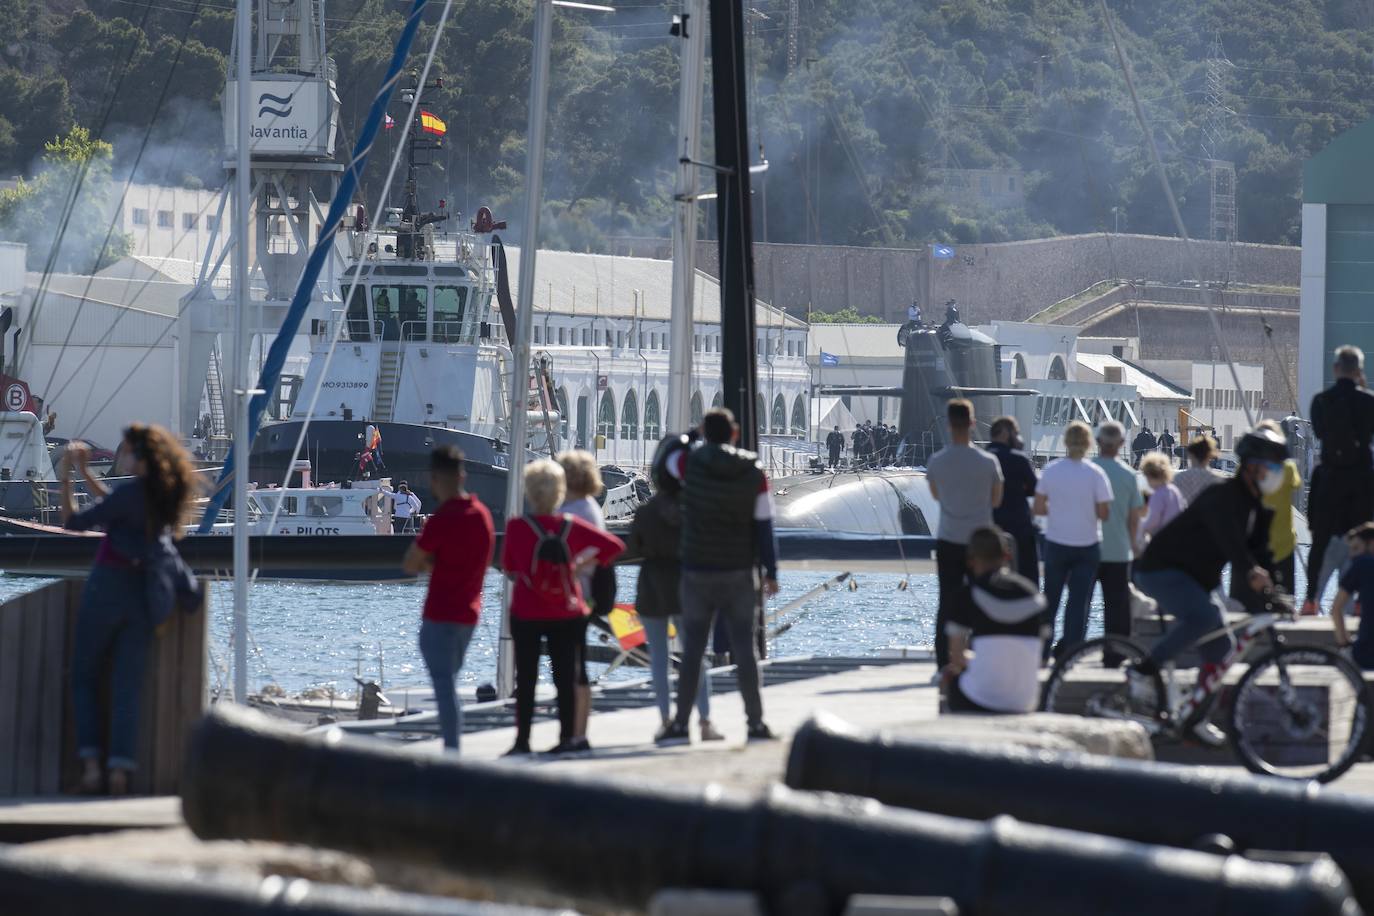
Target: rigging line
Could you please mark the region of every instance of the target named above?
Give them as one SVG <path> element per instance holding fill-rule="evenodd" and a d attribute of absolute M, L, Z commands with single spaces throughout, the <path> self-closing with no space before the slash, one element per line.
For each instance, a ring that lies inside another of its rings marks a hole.
<path fill-rule="evenodd" d="M 309 409 L 303 417 L 301 428 L 283 479 L 282 488 L 287 488 L 295 461 L 302 448 L 323 387 L 328 370 L 347 319 L 346 317 L 337 324 L 318 377 L 318 382 L 311 399 Z M 454 0 L 445 0 L 430 48 L 427 54 L 410 107 L 407 124 L 413 124 L 417 116 L 424 87 L 428 78 Z M 374 212 L 380 216 L 383 212 L 406 144 L 398 142 L 379 199 L 377 208 Z M 361 280 L 362 271 L 354 271 L 353 280 L 344 299 L 344 316 Z M 284 500 L 274 500 L 273 511 L 266 530 L 274 529 Z M 378 89 L 378 97 L 389 92 L 394 79 Z M 368 150 L 361 150 L 348 168 L 356 168 L 359 157 L 367 155 Z M 365 238 L 364 251 L 368 237 L 381 238 L 374 227 Z"/>
<path fill-rule="evenodd" d="M 63 204 L 57 232 L 48 253 L 29 315 L 29 323 L 35 323 L 44 305 L 44 293 L 56 268 L 61 245 L 93 159 L 89 158 L 79 164 L 68 188 Z M 98 140 L 102 138 L 125 78 L 130 70 L 139 43 L 136 38 L 132 43 L 111 89 L 108 101 L 93 137 Z M 16 343 L 16 351 L 13 363 L 13 372 L 16 377 L 22 377 L 22 358 L 29 354 L 29 347 L 25 341 Z M 143 37 L 151 6 L 146 4 L 138 26 L 139 38 Z"/>
<path fill-rule="evenodd" d="M 119 220 L 119 215 L 126 202 L 136 174 L 148 147 L 158 115 L 167 99 L 173 76 L 181 60 L 189 32 L 196 19 L 190 17 L 178 43 L 177 49 L 169 66 L 136 156 L 129 172 L 129 179 L 125 184 L 118 202 L 114 208 L 98 255 L 92 266 L 92 273 L 88 278 L 79 303 L 65 336 L 46 383 L 41 390 L 46 392 L 51 388 L 61 362 L 62 353 L 66 350 L 95 280 L 95 273 L 107 253 Z M 201 0 L 197 0 L 196 11 L 200 8 Z"/>
<path fill-rule="evenodd" d="M 1221 354 L 1226 361 L 1249 426 L 1254 427 L 1254 415 L 1248 399 L 1243 396 L 1244 390 L 1217 317 L 1210 290 L 1203 275 L 1203 264 L 1195 249 L 1181 216 L 1176 199 L 1164 169 L 1155 139 L 1139 102 L 1133 77 L 1106 0 L 1097 0 L 1112 39 L 1133 104 L 1136 117 L 1145 136 L 1152 162 L 1168 204 L 1176 227 L 1193 264 L 1196 277 L 1201 284 L 1203 303 L 1207 310 L 1213 333 Z"/>

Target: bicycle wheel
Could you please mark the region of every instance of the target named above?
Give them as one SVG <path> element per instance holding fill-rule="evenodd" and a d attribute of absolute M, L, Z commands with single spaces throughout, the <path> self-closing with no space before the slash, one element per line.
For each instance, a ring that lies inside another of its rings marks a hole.
<path fill-rule="evenodd" d="M 1056 663 L 1044 687 L 1041 706 L 1043 711 L 1141 722 L 1154 734 L 1164 716 L 1167 696 L 1162 678 L 1158 672 L 1148 679 L 1143 695 L 1132 697 L 1127 685 L 1126 666 L 1142 661 L 1148 653 L 1143 647 L 1125 638 L 1108 636 L 1083 642 L 1064 653 Z"/>
<path fill-rule="evenodd" d="M 1314 779 L 1325 783 L 1338 777 L 1358 760 L 1364 748 L 1370 724 L 1369 695 L 1359 668 L 1331 648 L 1294 646 L 1277 648 L 1256 661 L 1236 686 L 1229 719 L 1231 743 L 1238 757 L 1252 772 L 1301 779 Z"/>

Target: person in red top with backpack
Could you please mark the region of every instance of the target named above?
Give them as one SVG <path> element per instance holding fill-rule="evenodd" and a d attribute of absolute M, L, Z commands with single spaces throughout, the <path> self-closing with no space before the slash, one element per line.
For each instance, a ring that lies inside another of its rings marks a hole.
<path fill-rule="evenodd" d="M 430 574 L 418 644 L 432 680 L 444 747 L 457 752 L 462 731 L 462 707 L 456 693 L 456 681 L 479 617 L 484 577 L 494 552 L 494 527 L 490 513 L 481 501 L 464 490 L 463 452 L 455 446 L 440 446 L 431 453 L 431 491 L 441 503 L 409 548 L 403 562 L 404 571 L 409 575 Z"/>
<path fill-rule="evenodd" d="M 508 521 L 501 553 L 501 569 L 512 579 L 511 624 L 515 661 L 517 740 L 506 756 L 530 754 L 529 740 L 542 639 L 546 641 L 558 700 L 561 740 L 549 753 L 563 754 L 577 749 L 573 739 L 575 714 L 574 695 L 579 639 L 585 639 L 583 620 L 589 612 L 577 573 L 591 566 L 608 566 L 625 550 L 622 541 L 575 516 L 554 514 L 567 492 L 564 470 L 556 461 L 543 459 L 529 463 L 524 470 L 525 497 L 531 513 Z"/>

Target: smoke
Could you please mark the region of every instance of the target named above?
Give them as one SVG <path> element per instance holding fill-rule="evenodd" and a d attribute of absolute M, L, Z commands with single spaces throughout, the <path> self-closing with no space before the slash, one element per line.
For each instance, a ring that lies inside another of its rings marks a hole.
<path fill-rule="evenodd" d="M 148 127 L 116 125 L 105 132 L 115 150 L 114 175 L 117 180 L 146 184 L 192 187 L 219 187 L 224 181 L 223 161 L 224 149 L 222 118 L 220 110 L 201 101 L 177 97 L 169 99 L 164 105 L 156 121 Z"/>

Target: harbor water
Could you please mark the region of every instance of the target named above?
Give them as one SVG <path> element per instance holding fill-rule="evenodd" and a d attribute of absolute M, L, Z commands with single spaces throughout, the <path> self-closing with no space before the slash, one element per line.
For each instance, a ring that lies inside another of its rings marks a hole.
<path fill-rule="evenodd" d="M 387 689 L 426 686 L 427 676 L 416 645 L 425 583 L 350 584 L 260 581 L 250 591 L 249 684 L 254 691 L 273 683 L 292 695 L 312 688 L 352 695 L 355 675 L 382 682 Z M 823 593 L 785 617 L 794 625 L 769 645 L 770 655 L 870 655 L 890 646 L 932 647 L 938 595 L 934 574 L 856 573 L 852 591 L 846 583 Z M 485 580 L 483 613 L 468 652 L 460 683 L 468 688 L 495 680 L 502 578 L 492 571 Z M 215 581 L 211 588 L 211 690 L 228 690 L 232 607 L 231 582 Z M 835 572 L 783 571 L 779 595 L 769 602 L 776 609 L 832 578 Z M 32 589 L 50 580 L 18 576 L 0 576 L 0 601 Z M 620 569 L 618 601 L 633 602 L 637 570 Z M 1095 593 L 1089 632 L 1101 632 L 1101 596 Z M 621 667 L 610 678 L 644 677 L 644 669 Z M 1299 589 L 1305 586 L 1301 565 L 1297 572 Z M 605 666 L 592 666 L 593 677 Z"/>

